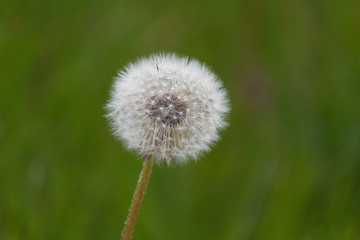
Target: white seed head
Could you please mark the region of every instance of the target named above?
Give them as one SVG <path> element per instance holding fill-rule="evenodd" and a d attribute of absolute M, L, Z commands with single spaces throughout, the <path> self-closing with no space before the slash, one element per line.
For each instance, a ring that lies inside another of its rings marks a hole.
<path fill-rule="evenodd" d="M 120 71 L 114 82 L 111 97 L 106 107 L 108 111 L 107 116 L 111 122 L 114 133 L 129 149 L 138 152 L 145 159 L 152 156 L 157 163 L 183 163 L 190 159 L 196 160 L 199 155 L 209 150 L 211 145 L 219 138 L 218 131 L 226 126 L 225 118 L 230 109 L 226 91 L 222 88 L 222 84 L 215 74 L 211 72 L 209 68 L 196 60 L 185 57 L 179 57 L 174 54 L 156 54 L 139 60 L 126 66 L 124 70 Z"/>

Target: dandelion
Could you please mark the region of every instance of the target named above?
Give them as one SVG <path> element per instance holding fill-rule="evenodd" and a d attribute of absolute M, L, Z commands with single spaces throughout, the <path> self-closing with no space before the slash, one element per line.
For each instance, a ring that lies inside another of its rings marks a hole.
<path fill-rule="evenodd" d="M 226 91 L 222 88 L 222 84 L 215 74 L 211 72 L 209 68 L 196 60 L 185 57 L 179 57 L 174 54 L 156 54 L 129 64 L 115 79 L 110 100 L 107 105 L 108 112 L 107 116 L 111 122 L 114 135 L 120 139 L 127 148 L 139 154 L 144 160 L 144 165 L 122 235 L 122 239 L 131 239 L 136 219 L 146 187 L 153 163 L 166 164 L 183 164 L 191 159 L 197 160 L 198 156 L 209 150 L 211 145 L 219 139 L 219 130 L 226 126 L 225 117 L 229 110 L 229 106 Z"/>

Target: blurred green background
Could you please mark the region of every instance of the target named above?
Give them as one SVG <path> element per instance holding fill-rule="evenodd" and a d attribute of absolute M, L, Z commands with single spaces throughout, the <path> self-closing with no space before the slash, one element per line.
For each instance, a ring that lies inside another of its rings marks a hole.
<path fill-rule="evenodd" d="M 180 240 L 189 239 L 225 240 L 240 239 L 278 240 L 305 239 L 360 239 L 360 1 L 302 1 L 298 0 L 252 1 L 145 1 L 45 0 L 15 1 L 6 0 L 0 2 L 0 240 L 29 239 L 119 239 L 141 167 L 141 161 L 134 155 L 128 152 L 115 140 L 103 115 L 113 77 L 124 64 L 155 51 L 169 51 L 194 57 L 210 65 L 223 80 L 231 99 L 232 111 L 229 117 L 230 127 L 223 132 L 221 141 L 199 161 L 180 167 L 155 166 L 135 230 L 134 239 Z"/>

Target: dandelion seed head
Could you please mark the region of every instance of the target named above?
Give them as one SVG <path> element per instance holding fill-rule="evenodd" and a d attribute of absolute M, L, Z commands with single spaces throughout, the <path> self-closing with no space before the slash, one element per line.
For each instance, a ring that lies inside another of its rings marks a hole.
<path fill-rule="evenodd" d="M 209 68 L 196 60 L 178 56 L 174 54 L 156 54 L 139 60 L 126 66 L 115 79 L 110 99 L 106 107 L 108 112 L 107 116 L 111 123 L 114 133 L 124 144 L 128 148 L 139 153 L 145 159 L 153 157 L 157 163 L 184 163 L 190 159 L 196 160 L 200 154 L 210 150 L 210 146 L 218 140 L 220 130 L 227 126 L 226 116 L 229 111 L 229 104 L 226 91 L 222 88 L 222 84 L 215 74 L 211 72 Z"/>

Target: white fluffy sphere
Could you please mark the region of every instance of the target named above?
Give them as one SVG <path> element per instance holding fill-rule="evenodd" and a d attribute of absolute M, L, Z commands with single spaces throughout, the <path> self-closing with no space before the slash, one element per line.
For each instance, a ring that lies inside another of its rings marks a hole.
<path fill-rule="evenodd" d="M 183 163 L 190 159 L 197 159 L 198 155 L 209 150 L 211 145 L 219 138 L 218 132 L 227 125 L 225 119 L 229 109 L 227 94 L 217 76 L 206 66 L 193 59 L 185 57 L 179 57 L 174 54 L 156 54 L 139 60 L 126 66 L 124 70 L 119 73 L 114 82 L 110 100 L 107 105 L 108 112 L 107 116 L 111 122 L 114 133 L 129 149 L 138 152 L 144 159 L 153 157 L 157 163 Z"/>

